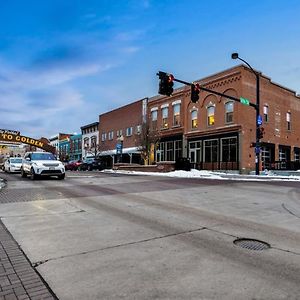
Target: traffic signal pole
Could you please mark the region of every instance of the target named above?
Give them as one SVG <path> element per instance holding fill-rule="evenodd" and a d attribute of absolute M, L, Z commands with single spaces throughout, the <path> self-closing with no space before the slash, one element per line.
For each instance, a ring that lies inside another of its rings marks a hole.
<path fill-rule="evenodd" d="M 256 171 L 256 175 L 259 175 L 260 169 L 260 124 L 258 124 L 258 119 L 260 115 L 260 77 L 258 73 L 256 72 L 255 71 L 256 79 L 256 145 L 255 152 L 256 156 L 255 159 Z"/>

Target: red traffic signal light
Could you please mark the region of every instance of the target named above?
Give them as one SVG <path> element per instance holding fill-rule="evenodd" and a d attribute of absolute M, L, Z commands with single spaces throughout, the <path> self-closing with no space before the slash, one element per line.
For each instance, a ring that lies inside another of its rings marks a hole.
<path fill-rule="evenodd" d="M 160 72 L 156 74 L 158 75 L 160 80 L 159 85 L 159 89 L 158 93 L 162 95 L 166 95 L 169 96 L 173 93 L 174 77 L 172 74 L 168 74 L 160 71 Z"/>
<path fill-rule="evenodd" d="M 191 102 L 195 103 L 199 100 L 200 86 L 197 82 L 196 84 L 192 84 L 191 87 Z"/>
<path fill-rule="evenodd" d="M 258 139 L 262 139 L 264 137 L 265 131 L 264 127 L 258 127 L 257 130 L 257 135 Z"/>

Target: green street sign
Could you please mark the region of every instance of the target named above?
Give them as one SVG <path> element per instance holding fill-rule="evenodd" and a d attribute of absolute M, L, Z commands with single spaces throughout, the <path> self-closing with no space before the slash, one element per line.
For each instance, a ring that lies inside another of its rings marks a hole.
<path fill-rule="evenodd" d="M 250 105 L 250 101 L 248 99 L 241 97 L 240 98 L 240 103 L 244 104 L 245 105 Z"/>

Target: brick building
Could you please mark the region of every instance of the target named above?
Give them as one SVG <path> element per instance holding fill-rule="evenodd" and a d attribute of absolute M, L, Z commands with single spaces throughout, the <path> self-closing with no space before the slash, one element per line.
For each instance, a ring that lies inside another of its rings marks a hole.
<path fill-rule="evenodd" d="M 256 131 L 255 127 L 256 119 L 255 111 L 253 108 L 220 96 L 201 91 L 198 103 L 190 103 L 190 88 L 186 86 L 175 90 L 171 97 L 163 96 L 157 96 L 149 99 L 148 108 L 150 126 L 161 131 L 161 140 L 157 148 L 155 157 L 156 161 L 172 161 L 181 156 L 189 157 L 194 167 L 201 169 L 223 170 L 228 169 L 239 170 L 244 173 L 255 169 L 255 154 L 251 144 L 255 139 Z M 281 161 L 281 167 L 287 166 L 290 161 L 299 162 L 300 143 L 299 139 L 300 127 L 300 98 L 292 91 L 273 82 L 266 75 L 260 74 L 260 111 L 263 118 L 263 126 L 266 133 L 261 141 L 262 151 L 261 149 L 262 168 L 273 168 L 276 161 Z M 203 87 L 238 98 L 243 97 L 254 103 L 256 102 L 256 79 L 253 73 L 246 66 L 240 65 L 197 81 Z"/>
<path fill-rule="evenodd" d="M 143 122 L 146 122 L 146 115 L 148 98 L 145 98 L 129 104 L 106 113 L 99 115 L 99 139 L 101 147 L 100 154 L 108 166 L 112 166 L 115 162 L 139 163 L 141 162 L 141 158 L 138 147 L 138 141 L 137 136 L 140 134 Z"/>

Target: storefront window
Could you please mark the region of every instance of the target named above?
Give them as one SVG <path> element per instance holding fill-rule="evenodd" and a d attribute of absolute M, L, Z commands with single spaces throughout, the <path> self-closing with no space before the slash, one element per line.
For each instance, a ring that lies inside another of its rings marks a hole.
<path fill-rule="evenodd" d="M 169 141 L 167 142 L 166 143 L 166 160 L 169 161 L 174 161 L 174 143 L 173 141 Z"/>
<path fill-rule="evenodd" d="M 269 147 L 263 146 L 261 149 L 261 157 L 263 168 L 264 169 L 270 169 L 272 161 L 271 163 L 271 149 Z"/>
<path fill-rule="evenodd" d="M 182 142 L 181 140 L 177 140 L 176 142 L 175 140 L 175 160 L 180 157 L 182 156 Z"/>
<path fill-rule="evenodd" d="M 294 161 L 295 161 L 299 162 L 300 160 L 300 148 L 294 148 Z"/>
<path fill-rule="evenodd" d="M 229 138 L 222 138 L 221 141 L 221 161 L 224 162 L 236 162 L 237 160 L 237 138 L 235 137 L 231 137 Z"/>
<path fill-rule="evenodd" d="M 216 139 L 212 140 L 208 140 L 204 141 L 204 161 L 207 162 L 218 162 L 218 140 Z"/>

